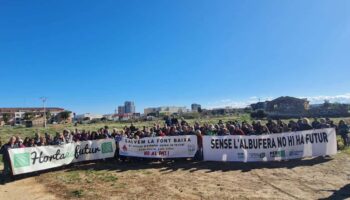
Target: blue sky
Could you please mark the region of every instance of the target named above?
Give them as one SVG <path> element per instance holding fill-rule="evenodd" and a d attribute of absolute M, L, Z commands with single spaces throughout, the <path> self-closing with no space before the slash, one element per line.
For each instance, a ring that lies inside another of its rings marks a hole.
<path fill-rule="evenodd" d="M 117 105 L 121 104 L 126 100 L 134 100 L 138 111 L 143 111 L 144 107 L 163 105 L 176 105 L 189 107 L 191 103 L 196 102 L 206 107 L 230 106 L 240 106 L 258 99 L 263 100 L 284 95 L 308 97 L 315 102 L 327 98 L 336 101 L 350 101 L 350 1 L 294 0 L 252 0 L 248 1 L 230 0 L 209 1 L 205 0 L 157 0 L 65 1 L 22 1 L 0 0 L 0 76 L 1 84 L 0 107 L 29 106 L 41 106 L 39 97 L 44 96 L 48 97 L 48 105 L 67 108 L 76 112 L 112 113 Z"/>

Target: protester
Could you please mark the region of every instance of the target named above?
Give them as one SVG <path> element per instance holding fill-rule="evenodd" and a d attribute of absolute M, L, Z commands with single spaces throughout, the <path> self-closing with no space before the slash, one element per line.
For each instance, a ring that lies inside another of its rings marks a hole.
<path fill-rule="evenodd" d="M 202 134 L 200 130 L 196 130 L 197 142 L 198 149 L 195 156 L 195 159 L 200 160 L 202 160 L 203 156 L 203 138 Z"/>
<path fill-rule="evenodd" d="M 163 125 L 156 123 L 149 127 L 144 126 L 140 129 L 136 127 L 132 122 L 130 126 L 126 126 L 120 130 L 114 129 L 110 130 L 108 126 L 106 126 L 95 131 L 85 130 L 80 130 L 76 129 L 73 131 L 66 129 L 61 132 L 57 132 L 54 138 L 46 132 L 43 137 L 37 132 L 33 138 L 27 137 L 23 140 L 19 137 L 11 137 L 8 143 L 7 143 L 1 147 L 1 154 L 3 154 L 5 166 L 5 173 L 9 173 L 10 168 L 8 150 L 13 148 L 36 147 L 51 145 L 62 145 L 74 142 L 112 138 L 115 140 L 117 146 L 123 137 L 134 139 L 153 137 L 192 135 L 196 135 L 199 149 L 195 157 L 200 159 L 203 155 L 202 149 L 203 145 L 202 141 L 202 137 L 206 135 L 211 136 L 220 135 L 218 136 L 237 135 L 257 135 L 272 134 L 326 128 L 335 128 L 337 132 L 341 136 L 345 146 L 349 146 L 350 144 L 348 133 L 349 133 L 349 127 L 342 119 L 337 126 L 329 119 L 317 119 L 315 118 L 311 125 L 307 118 L 298 119 L 298 121 L 290 120 L 288 124 L 281 120 L 275 120 L 269 119 L 266 124 L 261 121 L 253 121 L 251 124 L 245 121 L 241 123 L 236 120 L 225 122 L 221 120 L 215 124 L 211 124 L 205 123 L 201 125 L 199 122 L 195 122 L 194 125 L 190 125 L 182 117 L 180 122 L 174 117 L 166 117 Z M 116 157 L 119 157 L 119 152 L 116 152 Z"/>
<path fill-rule="evenodd" d="M 308 130 L 312 130 L 313 128 L 310 124 L 309 120 L 307 118 L 303 118 L 303 119 L 298 121 L 299 126 L 301 131 Z"/>
<path fill-rule="evenodd" d="M 4 169 L 3 174 L 4 175 L 12 175 L 11 165 L 9 153 L 9 149 L 18 148 L 18 144 L 16 144 L 16 138 L 17 137 L 13 136 L 9 139 L 9 142 L 1 147 L 0 152 L 3 156 Z"/>
<path fill-rule="evenodd" d="M 338 128 L 338 132 L 341 136 L 343 140 L 344 146 L 348 146 L 350 145 L 348 133 L 349 133 L 349 127 L 345 122 L 344 120 L 340 120 L 339 123 Z"/>

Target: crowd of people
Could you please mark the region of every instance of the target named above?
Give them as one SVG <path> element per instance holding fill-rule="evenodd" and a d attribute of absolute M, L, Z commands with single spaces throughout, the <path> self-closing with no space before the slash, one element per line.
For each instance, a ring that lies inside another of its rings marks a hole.
<path fill-rule="evenodd" d="M 1 145 L 0 154 L 3 154 L 4 165 L 6 173 L 10 170 L 8 149 L 18 148 L 65 144 L 73 142 L 92 140 L 111 138 L 115 139 L 117 146 L 119 141 L 124 137 L 135 139 L 147 137 L 166 136 L 191 135 L 197 135 L 199 149 L 202 145 L 202 136 L 207 135 L 217 135 L 221 136 L 228 135 L 257 135 L 281 133 L 326 128 L 335 128 L 337 133 L 342 137 L 344 145 L 348 147 L 350 143 L 348 135 L 349 131 L 349 125 L 346 124 L 344 120 L 340 120 L 338 124 L 327 118 L 325 119 L 318 119 L 316 118 L 310 123 L 309 119 L 303 118 L 295 121 L 291 119 L 288 123 L 281 120 L 268 120 L 266 124 L 259 121 L 253 121 L 252 123 L 235 121 L 230 121 L 224 122 L 221 120 L 215 124 L 205 123 L 201 125 L 200 123 L 196 122 L 192 126 L 183 119 L 174 118 L 166 118 L 163 125 L 157 124 L 157 123 L 150 127 L 143 126 L 142 128 L 136 128 L 132 122 L 130 126 L 125 126 L 122 130 L 110 129 L 106 126 L 95 131 L 80 130 L 76 129 L 72 131 L 68 130 L 57 132 L 54 137 L 46 132 L 43 136 L 38 133 L 37 132 L 33 138 L 26 137 L 23 141 L 20 136 L 12 136 L 7 144 Z"/>

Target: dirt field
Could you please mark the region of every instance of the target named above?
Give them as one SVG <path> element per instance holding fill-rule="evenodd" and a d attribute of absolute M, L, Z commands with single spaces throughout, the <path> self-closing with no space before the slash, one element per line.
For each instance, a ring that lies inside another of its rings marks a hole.
<path fill-rule="evenodd" d="M 22 177 L 18 180 L 0 185 L 0 199 L 94 199 L 320 199 L 324 198 L 335 199 L 350 198 L 350 154 L 341 153 L 332 158 L 318 158 L 302 160 L 294 160 L 283 162 L 257 163 L 230 163 L 181 161 L 173 162 L 139 162 L 129 163 L 103 162 L 72 166 L 66 168 L 27 177 Z"/>

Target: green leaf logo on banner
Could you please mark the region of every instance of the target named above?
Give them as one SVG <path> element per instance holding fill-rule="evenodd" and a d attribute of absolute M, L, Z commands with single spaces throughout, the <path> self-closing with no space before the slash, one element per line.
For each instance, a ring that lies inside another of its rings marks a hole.
<path fill-rule="evenodd" d="M 112 143 L 110 142 L 104 142 L 106 143 L 102 143 L 101 148 L 102 146 L 102 153 L 104 154 L 105 153 L 109 153 L 113 152 L 113 150 Z"/>
<path fill-rule="evenodd" d="M 281 153 L 281 157 L 285 157 L 285 150 L 282 150 Z"/>
<path fill-rule="evenodd" d="M 28 153 L 19 153 L 14 155 L 14 168 L 19 168 L 23 167 L 30 166 L 30 154 Z"/>

